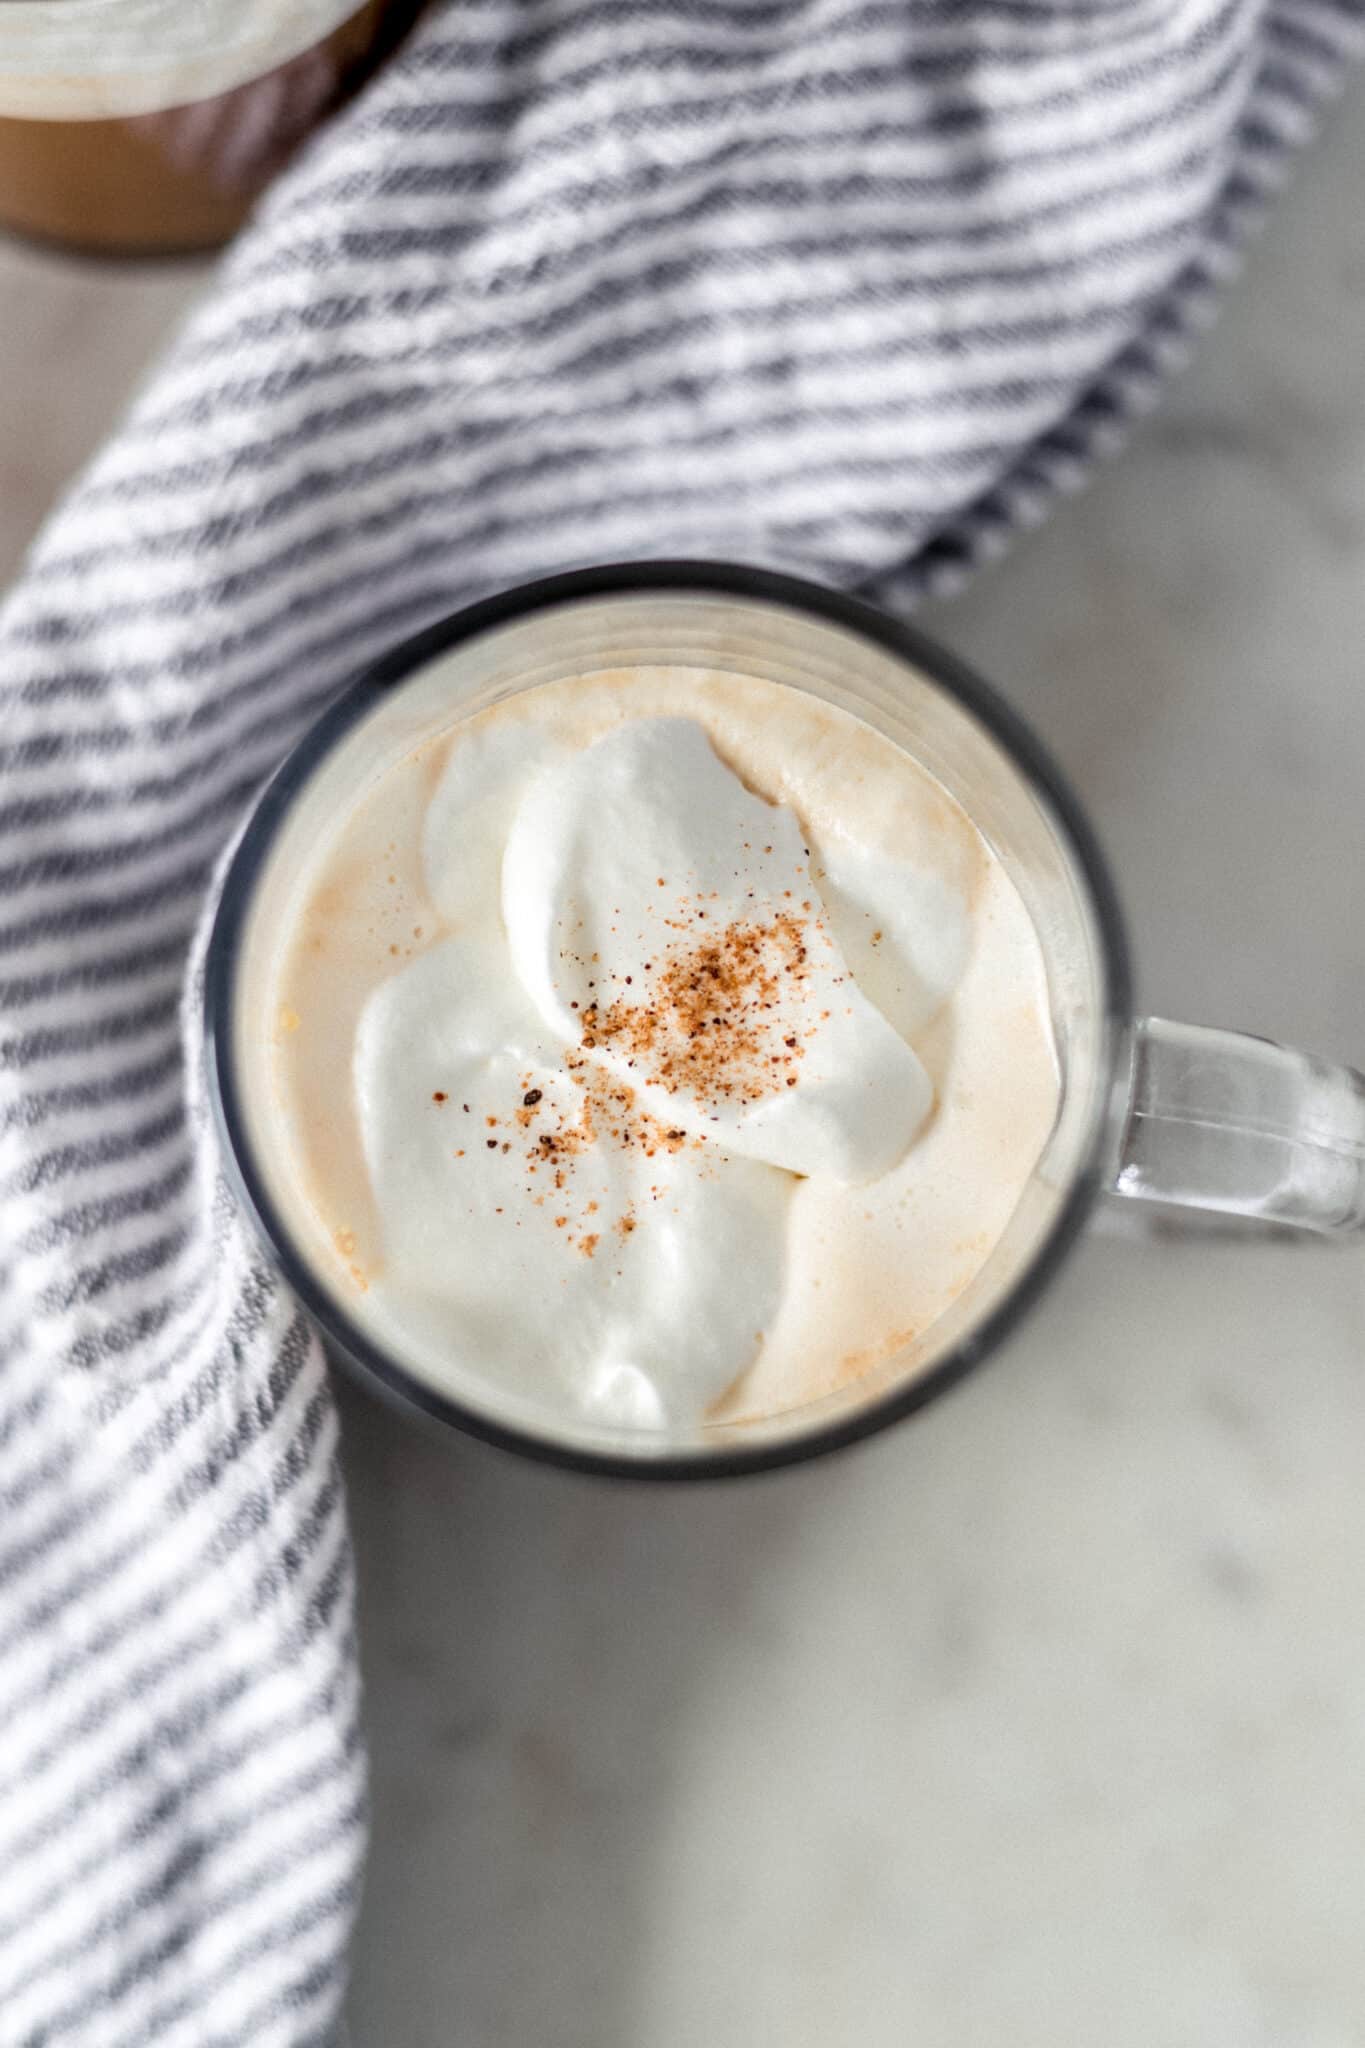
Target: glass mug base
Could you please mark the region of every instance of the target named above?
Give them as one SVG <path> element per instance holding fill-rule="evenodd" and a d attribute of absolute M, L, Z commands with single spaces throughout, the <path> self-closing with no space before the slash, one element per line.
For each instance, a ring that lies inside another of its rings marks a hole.
<path fill-rule="evenodd" d="M 1075 796 L 1031 733 L 985 683 L 915 630 L 854 600 L 776 573 L 705 562 L 612 566 L 562 575 L 470 607 L 394 650 L 343 691 L 285 762 L 249 819 L 227 869 L 205 960 L 207 1071 L 226 1161 L 238 1194 L 287 1279 L 340 1358 L 408 1409 L 506 1446 L 581 1469 L 641 1477 L 695 1477 L 766 1470 L 848 1444 L 917 1409 L 993 1352 L 1057 1270 L 1103 1189 L 1333 1233 L 1365 1221 L 1365 1083 L 1255 1040 L 1134 1018 L 1124 927 L 1107 867 Z M 346 1298 L 296 1199 L 263 1076 L 270 983 L 289 907 L 326 823 L 422 742 L 538 685 L 601 672 L 698 666 L 786 686 L 853 715 L 925 768 L 972 821 L 1024 901 L 1041 946 L 1062 1087 L 1052 1132 L 995 1248 L 953 1304 L 911 1343 L 819 1398 L 741 1421 L 630 1428 L 564 1412 L 468 1371 L 436 1375 L 381 1337 Z"/>

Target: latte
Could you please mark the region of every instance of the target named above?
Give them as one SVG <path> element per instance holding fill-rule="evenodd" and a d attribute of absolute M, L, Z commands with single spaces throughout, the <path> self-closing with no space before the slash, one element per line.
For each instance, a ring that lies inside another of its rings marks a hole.
<path fill-rule="evenodd" d="M 845 711 L 787 686 L 721 670 L 675 666 L 582 674 L 529 689 L 423 738 L 335 811 L 313 845 L 274 947 L 254 1086 L 269 1105 L 270 1173 L 292 1229 L 355 1324 L 438 1391 L 626 1428 L 665 1429 L 756 1420 L 818 1400 L 896 1355 L 930 1354 L 933 1328 L 984 1267 L 1051 1133 L 1060 1094 L 1042 955 L 1031 919 L 1005 868 L 966 813 L 907 751 Z"/>

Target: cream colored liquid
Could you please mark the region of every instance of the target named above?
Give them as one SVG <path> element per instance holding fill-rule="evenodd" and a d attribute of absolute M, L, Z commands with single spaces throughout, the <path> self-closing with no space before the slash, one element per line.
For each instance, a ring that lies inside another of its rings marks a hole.
<path fill-rule="evenodd" d="M 698 720 L 720 756 L 755 792 L 795 810 L 814 848 L 840 835 L 943 876 L 969 903 L 972 945 L 966 972 L 942 1011 L 913 1042 L 935 1085 L 934 1114 L 897 1168 L 865 1187 L 800 1180 L 791 1199 L 784 1298 L 755 1361 L 712 1413 L 713 1420 L 744 1421 L 788 1410 L 833 1391 L 899 1352 L 931 1356 L 931 1329 L 982 1269 L 1024 1191 L 1057 1116 L 1059 1083 L 1039 941 L 1017 890 L 966 814 L 907 753 L 848 713 L 787 688 L 745 676 L 673 667 L 580 677 L 525 692 L 424 743 L 384 775 L 317 849 L 295 926 L 280 949 L 271 1000 L 268 1087 L 294 1198 L 347 1311 L 401 1359 L 406 1356 L 401 1302 L 386 1289 L 382 1242 L 364 1166 L 350 1072 L 356 1028 L 363 1005 L 379 983 L 454 931 L 427 896 L 420 849 L 425 813 L 450 757 L 478 729 L 527 727 L 581 747 L 624 719 L 670 713 Z M 477 810 L 469 816 L 470 856 L 495 870 L 500 848 L 480 835 Z"/>

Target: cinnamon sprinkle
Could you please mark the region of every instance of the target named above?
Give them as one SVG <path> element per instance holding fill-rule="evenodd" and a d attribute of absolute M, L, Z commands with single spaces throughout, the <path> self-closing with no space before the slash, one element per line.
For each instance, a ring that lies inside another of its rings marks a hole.
<path fill-rule="evenodd" d="M 782 1018 L 809 975 L 810 927 L 800 915 L 784 910 L 765 922 L 738 920 L 699 939 L 668 947 L 641 1001 L 620 997 L 605 1006 L 595 1001 L 582 1014 L 582 1045 L 590 1050 L 605 1046 L 639 1064 L 642 1079 L 671 1092 L 688 1091 L 702 1103 L 759 1101 L 796 1081 L 795 1069 L 805 1051 Z"/>
<path fill-rule="evenodd" d="M 665 922 L 676 937 L 632 975 L 615 976 L 619 996 L 593 995 L 579 1014 L 580 1042 L 564 1051 L 561 1075 L 573 1088 L 542 1086 L 524 1069 L 502 1116 L 483 1112 L 489 1151 L 512 1151 L 500 1130 L 509 1127 L 525 1160 L 525 1194 L 537 1208 L 556 1196 L 555 1229 L 566 1249 L 593 1258 L 607 1219 L 596 1220 L 600 1203 L 575 1189 L 577 1160 L 591 1147 L 641 1151 L 646 1158 L 707 1146 L 707 1139 L 647 1113 L 637 1096 L 640 1085 L 689 1095 L 702 1109 L 759 1102 L 795 1086 L 806 1043 L 819 1026 L 793 1024 L 812 970 L 811 949 L 828 944 L 821 920 L 785 907 L 769 918 L 740 918 L 722 927 L 697 904 L 684 901 Z M 609 1227 L 622 1244 L 643 1224 L 632 1204 Z M 631 1081 L 593 1056 L 608 1048 L 634 1070 Z M 656 1185 L 649 1190 L 656 1202 L 665 1191 Z"/>

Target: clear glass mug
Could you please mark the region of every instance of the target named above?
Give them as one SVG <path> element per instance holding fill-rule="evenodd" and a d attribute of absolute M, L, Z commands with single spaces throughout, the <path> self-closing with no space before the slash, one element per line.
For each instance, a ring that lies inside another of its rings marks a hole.
<path fill-rule="evenodd" d="M 507 1446 L 582 1469 L 640 1476 L 705 1476 L 770 1468 L 847 1444 L 915 1410 L 993 1352 L 1057 1271 L 1102 1193 L 1330 1234 L 1350 1233 L 1365 1224 L 1365 1079 L 1257 1038 L 1134 1015 L 1126 937 L 1110 873 L 1076 797 L 1031 733 L 986 683 L 914 629 L 848 597 L 769 571 L 682 561 L 605 567 L 562 575 L 472 606 L 397 648 L 342 692 L 293 752 L 260 799 L 230 862 L 211 934 L 204 977 L 208 1076 L 227 1162 L 239 1195 L 286 1277 L 340 1358 L 407 1408 Z M 828 1397 L 760 1420 L 672 1432 L 617 1429 L 550 1411 L 527 1415 L 490 1382 L 438 1388 L 372 1339 L 349 1311 L 321 1253 L 287 1217 L 286 1172 L 255 1058 L 265 1069 L 266 984 L 291 895 L 325 821 L 432 731 L 535 684 L 592 670 L 664 663 L 737 670 L 806 691 L 850 711 L 912 752 L 965 808 L 1006 866 L 1033 917 L 1044 953 L 1062 1084 L 1054 1129 L 1004 1234 L 974 1282 L 916 1343 Z"/>

